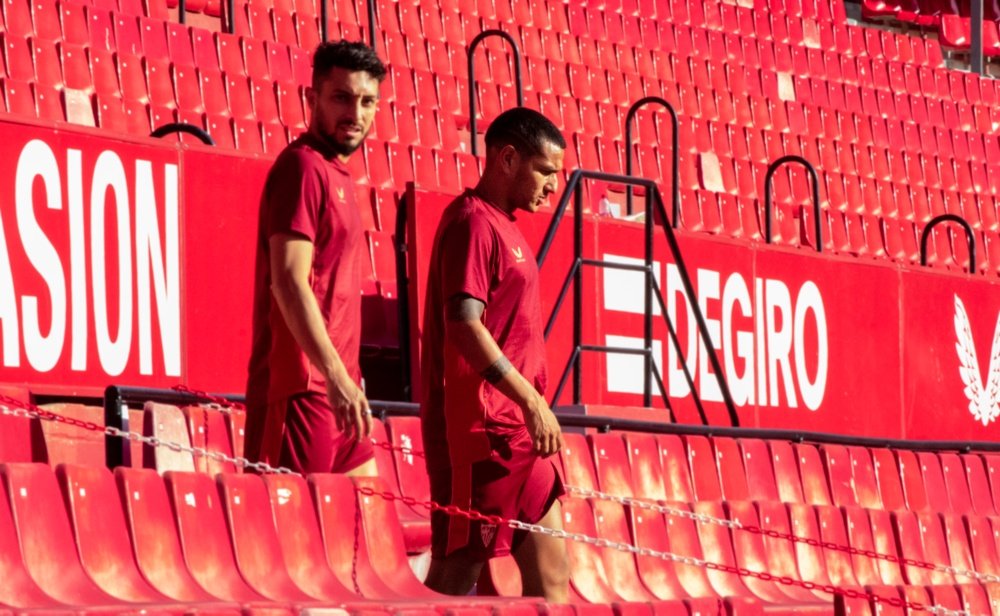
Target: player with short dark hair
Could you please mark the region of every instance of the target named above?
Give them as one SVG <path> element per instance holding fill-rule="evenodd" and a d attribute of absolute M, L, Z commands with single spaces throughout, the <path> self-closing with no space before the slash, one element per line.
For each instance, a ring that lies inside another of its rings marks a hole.
<path fill-rule="evenodd" d="M 371 411 L 361 385 L 359 358 L 361 324 L 360 282 L 366 253 L 354 182 L 345 163 L 362 144 L 372 125 L 386 69 L 372 49 L 361 43 L 342 41 L 320 44 L 314 55 L 312 85 L 305 91 L 311 114 L 308 130 L 281 152 L 268 175 L 260 205 L 255 276 L 252 348 L 248 371 L 246 457 L 303 472 L 340 472 L 375 475 L 373 451 L 369 439 L 372 427 Z"/>
<path fill-rule="evenodd" d="M 559 498 L 565 492 L 551 457 L 563 446 L 560 428 L 543 395 L 547 379 L 536 258 L 517 226 L 515 216 L 519 211 L 536 212 L 557 188 L 566 142 L 555 126 L 539 112 L 519 107 L 502 114 L 492 122 L 486 134 L 487 152 L 484 172 L 475 189 L 465 192 L 446 208 L 436 232 L 426 294 L 422 357 L 423 386 L 421 412 L 424 447 L 433 501 L 561 529 L 562 523 Z M 477 580 L 483 564 L 491 557 L 511 553 L 519 563 L 525 595 L 542 596 L 555 603 L 568 600 L 568 569 L 564 541 L 546 535 L 532 534 L 436 512 L 432 514 L 432 562 L 426 582 L 430 588 L 451 594 L 466 594 Z"/>

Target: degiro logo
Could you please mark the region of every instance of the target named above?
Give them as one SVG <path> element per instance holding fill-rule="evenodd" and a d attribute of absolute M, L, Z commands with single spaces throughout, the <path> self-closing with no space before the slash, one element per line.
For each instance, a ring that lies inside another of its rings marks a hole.
<path fill-rule="evenodd" d="M 712 346 L 718 350 L 726 379 L 737 407 L 755 403 L 761 406 L 818 409 L 824 399 L 829 365 L 829 346 L 824 301 L 817 285 L 809 280 L 795 290 L 779 279 L 758 278 L 748 281 L 739 273 L 723 274 L 715 270 L 697 269 L 693 276 L 697 303 L 704 315 Z M 679 313 L 684 315 L 678 335 L 686 363 L 703 401 L 722 401 L 722 395 L 708 358 L 708 353 L 695 328 L 693 312 L 685 297 L 680 273 L 674 264 L 666 264 L 664 281 L 661 277 L 663 264 L 653 263 L 657 281 L 663 291 L 671 321 L 676 324 Z M 642 314 L 643 310 L 643 273 L 606 270 L 604 274 L 604 310 Z M 607 354 L 608 390 L 612 392 L 642 393 L 642 357 Z M 682 398 L 691 394 L 674 344 L 667 343 L 667 364 L 664 380 L 670 397 Z M 642 337 L 606 334 L 605 345 L 642 348 Z M 605 261 L 641 265 L 641 259 L 605 254 Z M 663 341 L 653 340 L 654 361 L 662 372 Z M 654 299 L 654 314 L 661 314 Z M 807 340 L 814 341 L 814 348 L 808 348 Z"/>
<path fill-rule="evenodd" d="M 955 317 L 954 322 L 957 339 L 956 349 L 958 354 L 960 377 L 965 386 L 964 392 L 969 401 L 969 410 L 975 419 L 985 426 L 1000 416 L 1000 315 L 999 315 L 993 339 L 986 386 L 984 387 L 981 377 L 981 373 L 971 329 L 970 321 L 963 303 L 956 294 L 955 299 Z"/>

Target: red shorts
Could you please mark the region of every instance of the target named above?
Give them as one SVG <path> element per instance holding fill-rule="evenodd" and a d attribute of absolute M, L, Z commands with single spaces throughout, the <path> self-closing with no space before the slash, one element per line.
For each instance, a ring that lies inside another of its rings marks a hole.
<path fill-rule="evenodd" d="M 337 429 L 332 409 L 326 396 L 319 393 L 304 393 L 269 404 L 266 408 L 266 417 L 263 424 L 259 461 L 288 468 L 299 473 L 342 473 L 350 471 L 375 457 L 371 442 L 351 439 Z"/>
<path fill-rule="evenodd" d="M 432 501 L 443 504 L 452 504 L 462 508 L 536 524 L 565 492 L 553 458 L 541 458 L 532 451 L 531 441 L 526 432 L 511 440 L 491 436 L 492 454 L 490 459 L 475 462 L 470 466 L 448 468 L 429 472 Z M 509 554 L 519 546 L 526 533 L 503 525 L 497 526 L 435 511 L 431 516 L 432 540 L 432 558 L 439 559 L 463 549 L 476 560 L 484 561 L 490 558 Z"/>

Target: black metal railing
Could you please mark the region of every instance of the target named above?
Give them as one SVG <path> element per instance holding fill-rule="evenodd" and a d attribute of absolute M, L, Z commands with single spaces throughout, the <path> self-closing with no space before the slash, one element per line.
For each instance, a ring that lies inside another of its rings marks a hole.
<path fill-rule="evenodd" d="M 796 155 L 787 155 L 776 160 L 770 164 L 767 170 L 764 182 L 765 198 L 764 206 L 765 210 L 765 240 L 769 245 L 772 241 L 773 187 L 772 179 L 777 170 L 785 164 L 796 163 L 804 166 L 811 176 L 812 184 L 812 195 L 814 218 L 814 227 L 816 248 L 817 252 L 822 252 L 823 248 L 821 213 L 821 205 L 819 193 L 819 178 L 815 168 L 807 159 Z"/>
<path fill-rule="evenodd" d="M 945 222 L 954 222 L 960 224 L 963 228 L 965 232 L 968 245 L 969 257 L 968 273 L 972 274 L 976 274 L 976 242 L 973 230 L 970 224 L 962 217 L 955 214 L 943 214 L 933 218 L 923 229 L 921 233 L 920 244 L 920 262 L 922 266 L 927 266 L 927 244 L 931 231 L 939 224 Z"/>
<path fill-rule="evenodd" d="M 546 325 L 546 336 L 550 332 L 571 284 L 573 288 L 573 350 L 552 397 L 552 403 L 557 404 L 572 369 L 573 376 L 573 404 L 580 404 L 582 385 L 581 356 L 583 352 L 642 354 L 644 361 L 643 405 L 651 406 L 652 378 L 656 378 L 665 404 L 674 419 L 672 405 L 658 369 L 653 362 L 652 335 L 653 297 L 657 299 L 661 312 L 681 361 L 694 402 L 703 423 L 708 421 L 701 399 L 690 372 L 663 297 L 654 277 L 653 252 L 654 217 L 658 214 L 669 224 L 662 225 L 675 264 L 679 271 L 688 304 L 695 318 L 698 334 L 710 361 L 732 425 L 739 426 L 739 420 L 723 369 L 713 345 L 686 266 L 656 183 L 649 179 L 577 169 L 571 176 L 537 254 L 539 269 L 543 266 L 572 197 L 574 201 L 574 260 L 567 274 Z M 643 187 L 645 191 L 644 263 L 640 266 L 583 259 L 583 184 L 585 179 Z M 582 269 L 585 265 L 608 269 L 639 271 L 645 274 L 644 297 L 643 349 L 621 348 L 584 344 L 582 340 Z"/>
<path fill-rule="evenodd" d="M 157 128 L 151 132 L 150 136 L 156 138 L 161 138 L 170 134 L 177 133 L 184 133 L 193 135 L 207 145 L 216 146 L 214 139 L 204 130 L 197 126 L 186 123 L 170 123 Z"/>
<path fill-rule="evenodd" d="M 675 228 L 679 225 L 680 213 L 679 166 L 679 141 L 678 118 L 676 111 L 670 103 L 661 97 L 651 96 L 637 100 L 629 109 L 625 121 L 625 174 L 633 177 L 633 163 L 632 134 L 635 116 L 639 109 L 649 104 L 659 104 L 667 110 L 671 119 L 671 142 L 672 148 L 671 167 L 671 206 L 672 216 L 671 221 Z M 626 189 L 626 211 L 630 216 L 633 212 L 633 188 L 630 184 Z"/>
<path fill-rule="evenodd" d="M 398 308 L 397 313 L 399 332 L 400 366 L 403 393 L 406 398 L 411 398 L 413 390 L 412 386 L 411 357 L 412 347 L 410 339 L 410 326 L 409 300 L 410 294 L 409 277 L 407 269 L 407 230 L 410 202 L 413 195 L 414 183 L 408 183 L 407 188 L 397 207 L 394 242 Z"/>
<path fill-rule="evenodd" d="M 554 407 L 554 411 L 561 428 L 575 430 L 593 429 L 599 432 L 623 431 L 659 434 L 696 435 L 711 437 L 747 438 L 766 440 L 780 440 L 792 442 L 898 449 L 917 451 L 1000 452 L 1000 443 L 979 441 L 914 440 L 859 436 L 812 431 L 681 424 L 580 414 L 574 407 Z M 194 394 L 171 390 L 117 386 L 108 386 L 105 391 L 105 425 L 128 431 L 129 427 L 127 410 L 131 407 L 138 407 L 149 401 L 167 404 L 183 405 L 203 403 L 211 400 Z M 384 421 L 388 416 L 419 416 L 419 405 L 414 403 L 370 400 L 369 404 L 375 416 Z M 132 464 L 130 453 L 130 441 L 124 438 L 107 436 L 106 441 L 107 466 L 111 468 Z M 228 394 L 223 397 L 235 402 L 244 402 L 243 395 Z"/>
<path fill-rule="evenodd" d="M 467 52 L 469 100 L 470 151 L 473 156 L 478 156 L 476 108 L 476 84 L 474 54 L 477 46 L 488 37 L 498 36 L 507 41 L 513 50 L 514 58 L 516 94 L 518 106 L 523 106 L 522 62 L 519 48 L 514 38 L 506 32 L 498 29 L 482 31 L 469 44 Z"/>

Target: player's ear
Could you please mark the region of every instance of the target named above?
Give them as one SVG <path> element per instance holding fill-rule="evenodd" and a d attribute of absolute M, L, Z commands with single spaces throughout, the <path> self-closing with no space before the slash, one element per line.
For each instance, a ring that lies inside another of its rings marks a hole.
<path fill-rule="evenodd" d="M 498 160 L 504 172 L 509 175 L 512 175 L 516 169 L 519 162 L 519 155 L 515 147 L 511 144 L 507 144 L 502 147 L 498 153 Z"/>
<path fill-rule="evenodd" d="M 311 86 L 307 86 L 305 90 L 306 100 L 308 106 L 311 111 L 315 111 L 316 104 L 318 96 L 318 92 Z"/>

